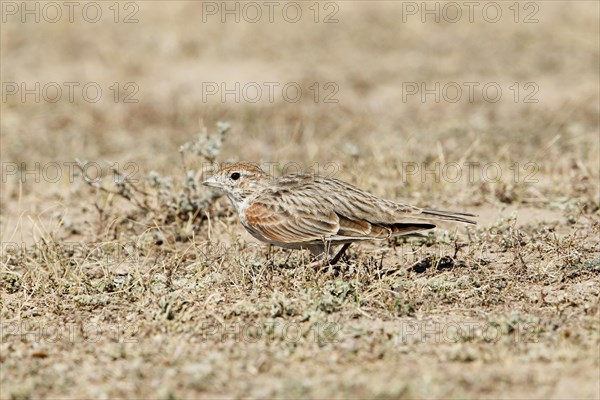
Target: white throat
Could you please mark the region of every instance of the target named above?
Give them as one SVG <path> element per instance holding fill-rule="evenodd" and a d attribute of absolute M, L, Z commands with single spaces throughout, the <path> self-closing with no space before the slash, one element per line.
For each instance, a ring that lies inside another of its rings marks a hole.
<path fill-rule="evenodd" d="M 241 219 L 242 218 L 245 210 L 248 206 L 249 205 L 251 196 L 249 196 L 243 199 L 241 199 L 233 194 L 229 192 L 228 191 L 227 196 L 239 215 Z"/>

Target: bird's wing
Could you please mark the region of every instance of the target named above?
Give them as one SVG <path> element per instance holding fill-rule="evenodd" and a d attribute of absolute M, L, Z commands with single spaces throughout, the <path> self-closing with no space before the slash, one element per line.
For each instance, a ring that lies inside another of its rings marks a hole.
<path fill-rule="evenodd" d="M 324 240 L 339 243 L 377 239 L 385 239 L 394 234 L 400 234 L 414 232 L 419 230 L 433 228 L 428 223 L 426 227 L 419 227 L 414 224 L 391 226 L 376 225 L 364 220 L 354 220 L 341 216 L 330 210 L 309 212 L 287 208 L 265 202 L 255 201 L 245 211 L 245 218 L 246 225 L 270 241 L 278 243 L 302 243 L 309 244 L 320 243 Z"/>
<path fill-rule="evenodd" d="M 332 210 L 319 210 L 315 208 L 300 207 L 292 203 L 255 200 L 244 212 L 244 217 L 247 225 L 270 241 L 281 243 L 312 243 L 319 242 L 336 234 L 339 229 L 339 218 Z"/>
<path fill-rule="evenodd" d="M 303 243 L 307 244 L 320 243 L 324 240 L 339 243 L 376 239 L 385 239 L 391 236 L 410 233 L 425 229 L 431 229 L 435 225 L 412 223 L 391 223 L 370 221 L 368 217 L 377 218 L 373 214 L 369 215 L 368 210 L 363 210 L 367 213 L 367 218 L 349 211 L 337 201 L 331 201 L 328 197 L 323 195 L 323 191 L 309 184 L 298 187 L 289 187 L 284 190 L 273 190 L 256 197 L 245 210 L 243 219 L 246 226 L 250 231 L 254 231 L 272 242 L 292 244 Z"/>

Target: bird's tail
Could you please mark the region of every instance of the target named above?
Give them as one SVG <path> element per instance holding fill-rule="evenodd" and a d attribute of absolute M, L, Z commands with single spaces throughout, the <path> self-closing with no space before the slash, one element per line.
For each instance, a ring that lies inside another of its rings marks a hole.
<path fill-rule="evenodd" d="M 423 215 L 436 217 L 434 218 L 445 221 L 453 221 L 476 225 L 478 223 L 472 219 L 464 218 L 467 217 L 478 217 L 475 214 L 458 212 L 437 210 L 423 209 L 421 213 Z"/>

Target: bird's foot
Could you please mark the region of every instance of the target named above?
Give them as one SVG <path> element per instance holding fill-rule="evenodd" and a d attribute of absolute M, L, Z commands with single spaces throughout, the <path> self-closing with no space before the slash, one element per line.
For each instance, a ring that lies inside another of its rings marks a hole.
<path fill-rule="evenodd" d="M 325 264 L 325 260 L 318 260 L 308 264 L 307 267 L 317 270 L 320 270 Z"/>

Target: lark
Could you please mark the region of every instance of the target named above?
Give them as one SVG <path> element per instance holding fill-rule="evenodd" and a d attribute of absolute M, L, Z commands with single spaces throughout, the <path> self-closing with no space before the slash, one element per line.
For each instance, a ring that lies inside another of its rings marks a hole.
<path fill-rule="evenodd" d="M 202 184 L 220 189 L 226 194 L 237 212 L 241 223 L 252 236 L 263 242 L 289 249 L 308 249 L 318 260 L 309 266 L 316 267 L 327 263 L 335 265 L 352 243 L 373 240 L 383 241 L 392 237 L 410 234 L 435 228 L 435 221 L 451 221 L 469 224 L 477 223 L 468 217 L 475 217 L 475 214 L 418 208 L 398 202 L 379 198 L 350 184 L 337 179 L 301 174 L 283 176 L 276 178 L 269 175 L 253 163 L 236 163 L 222 168 Z M 340 250 L 330 259 L 331 251 L 340 246 Z"/>

